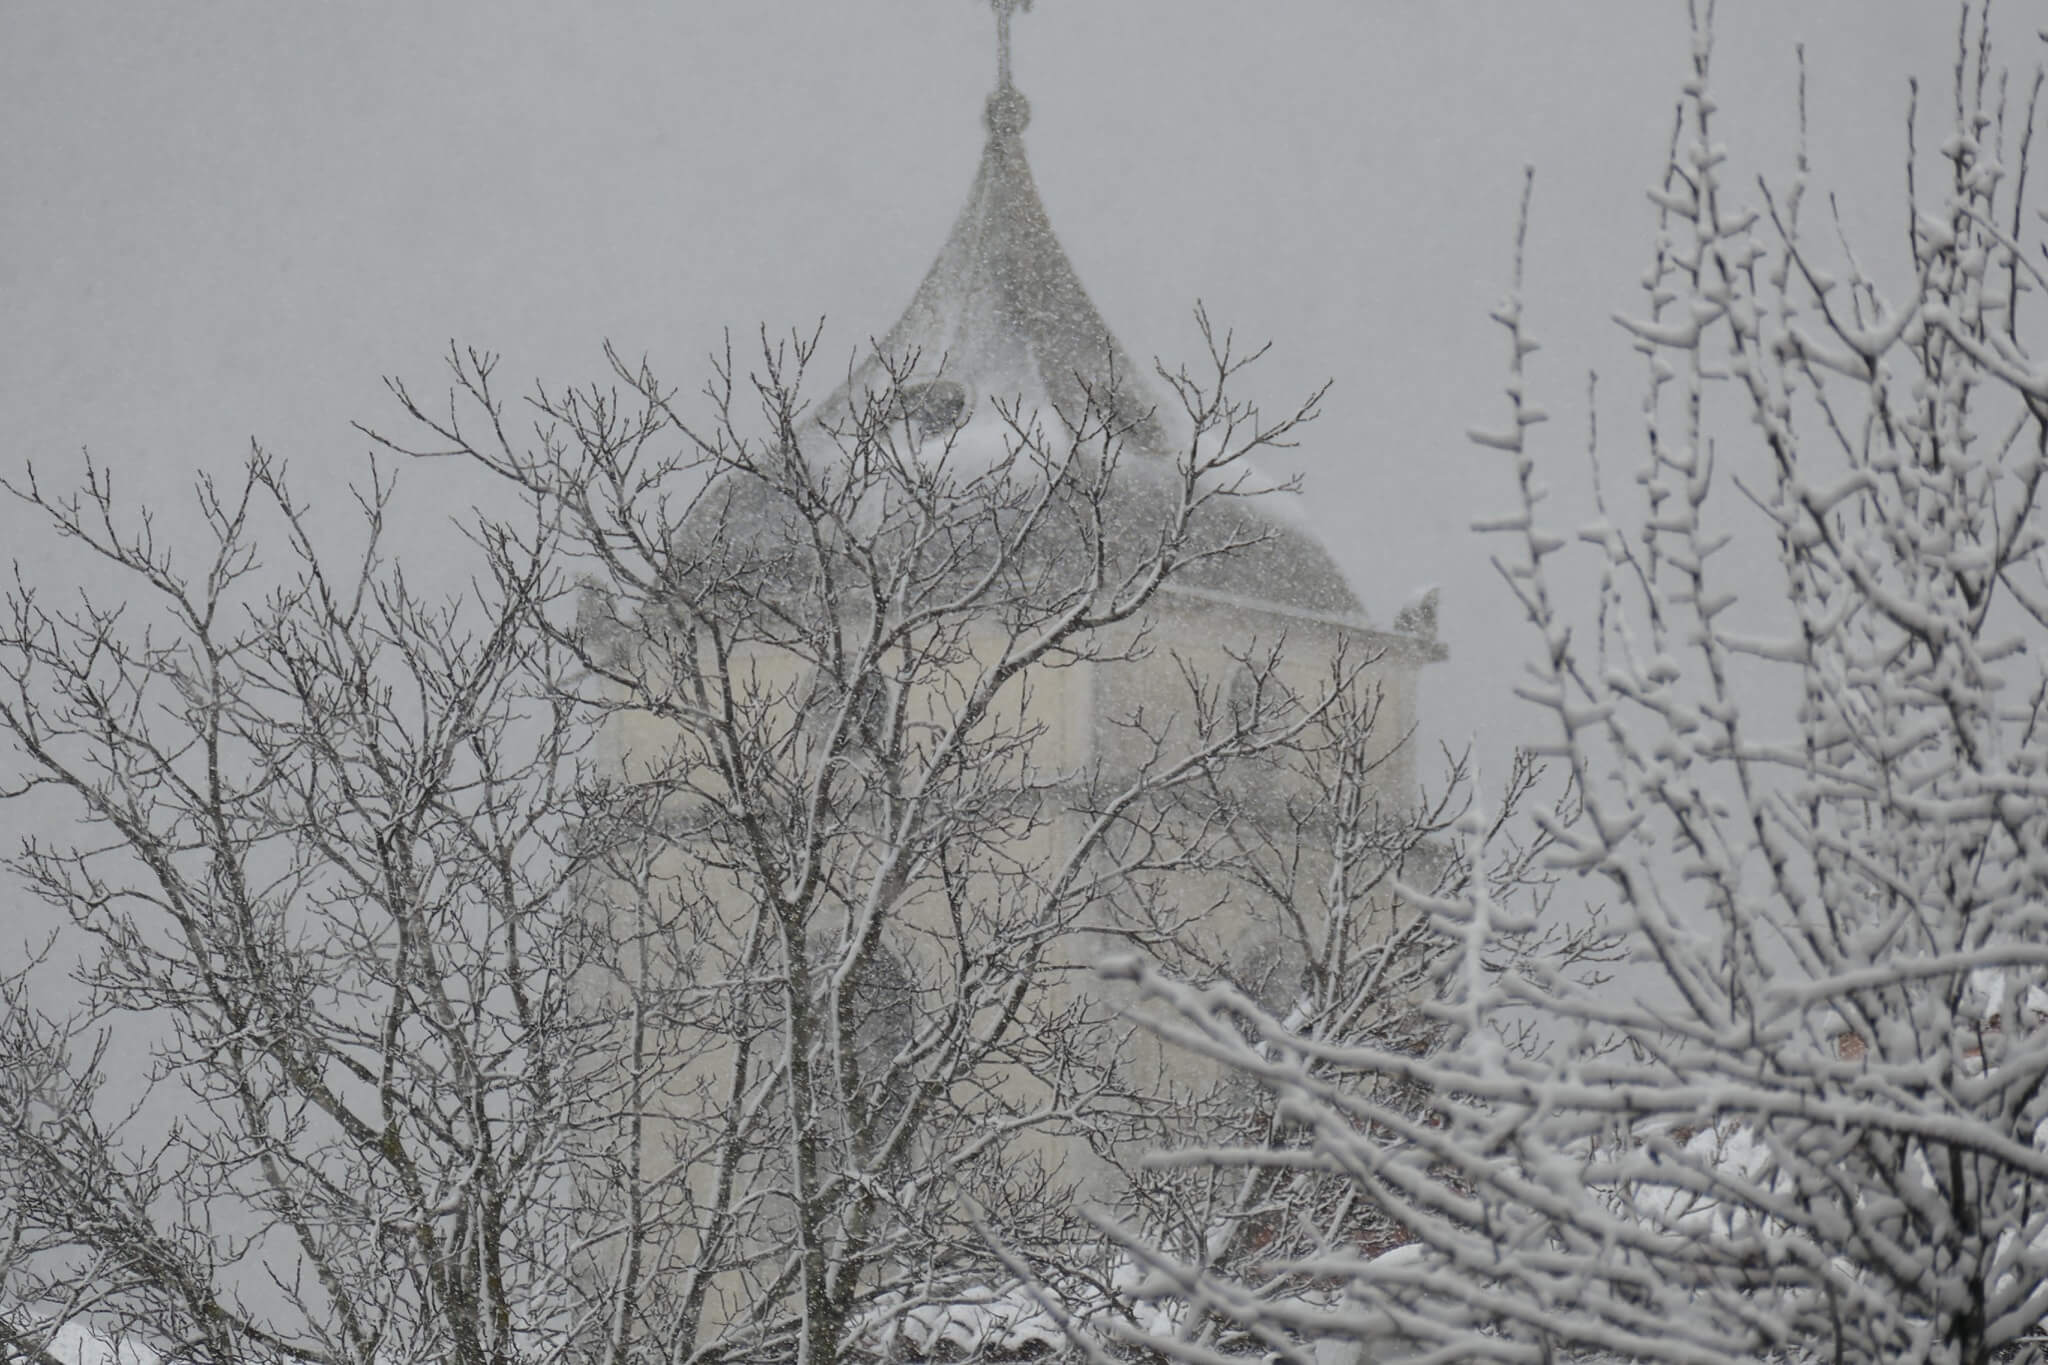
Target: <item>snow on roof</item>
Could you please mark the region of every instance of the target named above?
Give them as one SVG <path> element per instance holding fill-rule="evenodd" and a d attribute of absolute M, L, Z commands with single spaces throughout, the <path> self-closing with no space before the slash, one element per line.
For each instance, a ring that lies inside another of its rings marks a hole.
<path fill-rule="evenodd" d="M 884 1359 L 900 1360 L 934 1356 L 948 1360 L 976 1354 L 1018 1357 L 1055 1352 L 1065 1347 L 1066 1339 L 1054 1318 L 1022 1284 L 1002 1288 L 966 1288 L 946 1297 L 919 1303 L 903 1293 L 884 1296 L 852 1331 L 856 1345 Z"/>
<path fill-rule="evenodd" d="M 44 1348 L 45 1353 L 66 1365 L 160 1365 L 163 1358 L 158 1352 L 132 1338 L 104 1332 L 84 1322 L 74 1320 L 63 1323 L 52 1332 Z M 0 1348 L 0 1361 L 10 1361 L 16 1357 Z M 38 1335 L 45 1330 L 29 1324 L 25 1331 Z"/>
<path fill-rule="evenodd" d="M 1133 444 L 1153 454 L 1169 445 L 1152 388 L 1105 324 L 1051 228 L 1020 140 L 1029 116 L 1028 100 L 1006 83 L 989 97 L 985 121 L 989 133 L 968 202 L 905 312 L 848 382 L 818 409 L 821 425 L 841 423 L 859 397 L 889 388 L 883 361 L 916 357 L 913 381 L 955 384 L 978 411 L 1000 402 L 1020 402 L 1025 412 L 1080 414 L 1093 394 L 1098 405 L 1114 397 L 1116 420 L 1130 427 Z"/>
<path fill-rule="evenodd" d="M 1005 76 L 986 104 L 987 139 L 967 202 L 904 313 L 840 388 L 814 409 L 811 428 L 822 454 L 870 402 L 885 396 L 905 410 L 898 414 L 924 433 L 915 455 L 967 473 L 995 467 L 1015 449 L 1013 422 L 1055 433 L 1093 408 L 1124 433 L 1124 467 L 1137 504 L 1160 499 L 1175 481 L 1174 460 L 1188 433 L 1175 433 L 1156 386 L 1111 333 L 1058 240 L 1038 192 L 1022 143 L 1030 105 Z M 1282 607 L 1317 612 L 1365 625 L 1362 607 L 1326 550 L 1284 497 L 1231 497 L 1209 517 L 1214 537 L 1259 542 L 1241 553 L 1210 561 L 1188 577 L 1193 586 Z M 1272 486 L 1257 472 L 1234 464 L 1219 479 L 1239 495 Z"/>

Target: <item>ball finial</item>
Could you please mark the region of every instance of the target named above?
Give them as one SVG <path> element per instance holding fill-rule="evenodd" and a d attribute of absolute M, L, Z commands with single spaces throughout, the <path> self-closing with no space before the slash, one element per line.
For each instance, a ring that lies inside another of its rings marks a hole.
<path fill-rule="evenodd" d="M 1030 116 L 1030 104 L 1021 91 L 1005 83 L 990 95 L 985 106 L 984 121 L 989 132 L 996 137 L 1012 137 L 1022 132 L 1028 124 Z"/>

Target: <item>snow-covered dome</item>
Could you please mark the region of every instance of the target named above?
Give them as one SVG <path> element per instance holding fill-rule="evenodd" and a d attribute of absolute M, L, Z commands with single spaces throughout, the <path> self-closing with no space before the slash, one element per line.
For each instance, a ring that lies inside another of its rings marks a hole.
<path fill-rule="evenodd" d="M 1029 122 L 1029 102 L 1008 80 L 1007 63 L 983 114 L 987 137 L 968 201 L 903 315 L 842 386 L 812 412 L 812 430 L 823 448 L 835 449 L 831 433 L 849 431 L 856 406 L 892 392 L 891 364 L 901 371 L 893 390 L 913 421 L 945 436 L 923 444 L 956 467 L 1000 461 L 1014 440 L 1008 414 L 1036 420 L 1053 432 L 1094 405 L 1125 432 L 1116 517 L 1136 537 L 1157 526 L 1177 493 L 1176 458 L 1184 453 L 1186 434 L 1174 431 L 1147 368 L 1139 368 L 1107 327 L 1054 233 L 1025 156 L 1022 135 Z M 1244 547 L 1190 566 L 1177 580 L 1186 588 L 1364 623 L 1361 606 L 1325 549 L 1280 498 L 1222 499 L 1205 509 L 1201 543 Z"/>
<path fill-rule="evenodd" d="M 1182 415 L 1165 407 L 1148 367 L 1137 366 L 1105 324 L 1055 235 L 1026 159 L 1022 137 L 1030 118 L 1029 102 L 1008 80 L 1007 5 L 998 1 L 1004 36 L 1000 79 L 985 109 L 986 142 L 966 204 L 903 315 L 839 388 L 811 410 L 797 439 L 805 460 L 821 472 L 856 448 L 883 401 L 891 424 L 901 423 L 917 458 L 969 475 L 996 467 L 1016 449 L 1016 423 L 1042 430 L 1057 457 L 1069 422 L 1107 423 L 1122 436 L 1114 489 L 1101 534 L 1110 556 L 1145 554 L 1177 507 L 1189 438 Z M 1218 496 L 1207 500 L 1192 526 L 1190 552 L 1174 577 L 1174 590 L 1366 627 L 1363 610 L 1337 566 L 1283 496 Z M 685 540 L 690 551 L 754 579 L 790 574 L 806 543 L 795 506 L 764 479 L 734 472 L 709 489 L 690 515 Z M 1066 561 L 1096 533 L 1077 517 L 1066 538 L 1057 529 L 1033 538 L 1047 564 Z M 1249 493 L 1257 474 L 1233 473 L 1235 492 Z"/>

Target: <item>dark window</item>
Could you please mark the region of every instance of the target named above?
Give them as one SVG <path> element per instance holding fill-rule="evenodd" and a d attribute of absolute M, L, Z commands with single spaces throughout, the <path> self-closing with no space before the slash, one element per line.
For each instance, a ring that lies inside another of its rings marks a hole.
<path fill-rule="evenodd" d="M 920 434 L 944 436 L 957 429 L 964 421 L 970 406 L 969 396 L 965 386 L 951 379 L 936 379 L 926 382 L 905 385 L 900 391 L 899 400 L 904 417 Z"/>

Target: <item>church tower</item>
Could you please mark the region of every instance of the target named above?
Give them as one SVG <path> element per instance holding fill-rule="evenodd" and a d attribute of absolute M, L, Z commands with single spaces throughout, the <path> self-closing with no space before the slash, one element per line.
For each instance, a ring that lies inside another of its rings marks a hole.
<path fill-rule="evenodd" d="M 656 509 L 620 533 L 651 562 L 623 603 L 593 601 L 585 633 L 606 697 L 622 847 L 589 899 L 620 952 L 597 1005 L 634 1021 L 632 1122 L 604 1130 L 642 1196 L 590 1266 L 599 1289 L 629 1268 L 673 1287 L 650 1334 L 672 1358 L 823 1360 L 847 1340 L 894 1360 L 909 1323 L 996 1295 L 1015 1276 L 975 1228 L 1005 1229 L 1058 1256 L 1107 1254 L 1079 1207 L 1124 1200 L 1141 1153 L 1239 1121 L 1251 1105 L 1226 1076 L 1162 1045 L 1100 967 L 1112 953 L 1147 952 L 1179 975 L 1229 979 L 1282 1018 L 1320 981 L 1369 996 L 1343 1008 L 1406 1012 L 1342 946 L 1371 937 L 1394 873 L 1339 886 L 1355 834 L 1411 800 L 1408 749 L 1422 668 L 1443 655 L 1427 608 L 1377 627 L 1325 548 L 1241 457 L 1253 419 L 1143 371 L 1105 324 L 1056 237 L 1025 156 L 1030 105 L 1010 74 L 1009 23 L 1025 0 L 995 0 L 999 56 L 980 161 L 965 205 L 902 316 L 838 389 L 809 406 L 772 347 L 751 387 L 769 421 L 688 438 L 678 463 L 616 483 Z M 1339 711 L 1357 722 L 1342 734 L 1314 728 Z M 1004 1333 L 1037 1321 L 1026 1295 Z M 1391 857 L 1431 857 L 1415 839 Z"/>
<path fill-rule="evenodd" d="M 888 390 L 901 394 L 914 422 L 947 436 L 924 445 L 956 465 L 1001 459 L 1017 442 L 1019 424 L 1057 432 L 1094 404 L 1122 431 L 1120 509 L 1133 529 L 1169 498 L 1198 438 L 1147 365 L 1139 365 L 1106 324 L 1058 240 L 1033 178 L 1023 145 L 1032 107 L 1011 77 L 1011 14 L 1030 0 L 992 0 L 997 20 L 997 80 L 982 117 L 987 136 L 966 203 L 907 307 L 873 353 L 817 411 L 817 429 L 828 432 L 847 422 L 856 405 Z M 1205 538 L 1231 551 L 1187 565 L 1162 587 L 1150 617 L 1157 664 L 1172 672 L 1172 658 L 1194 660 L 1219 679 L 1230 674 L 1232 652 L 1283 641 L 1302 688 L 1337 653 L 1373 661 L 1369 674 L 1382 699 L 1378 729 L 1389 744 L 1413 733 L 1417 722 L 1421 669 L 1448 656 L 1437 639 L 1434 594 L 1399 612 L 1391 629 L 1376 624 L 1324 545 L 1297 514 L 1291 492 L 1258 490 L 1258 472 L 1237 472 L 1247 494 L 1210 503 Z M 1118 710 L 1138 700 L 1121 679 L 1097 693 L 1091 713 L 1070 718 L 1089 736 L 1107 738 Z M 1389 792 L 1412 788 L 1415 771 L 1403 745 L 1380 775 Z M 1178 678 L 1155 677 L 1162 705 Z"/>

